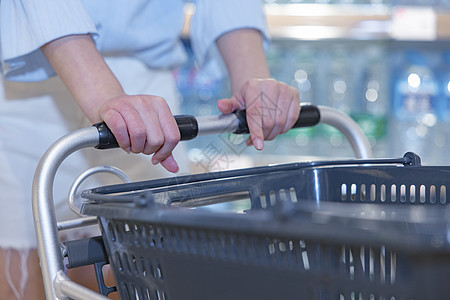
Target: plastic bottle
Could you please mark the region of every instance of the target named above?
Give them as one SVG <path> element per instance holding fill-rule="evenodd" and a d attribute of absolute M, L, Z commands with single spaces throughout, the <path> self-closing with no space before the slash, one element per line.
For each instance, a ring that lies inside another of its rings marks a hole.
<path fill-rule="evenodd" d="M 440 105 L 438 119 L 438 133 L 435 138 L 435 145 L 436 151 L 434 154 L 435 160 L 433 163 L 441 165 L 450 165 L 450 157 L 448 151 L 450 144 L 450 52 L 444 52 L 442 55 L 441 66 L 439 70 L 439 93 L 440 99 L 439 103 Z"/>
<path fill-rule="evenodd" d="M 437 113 L 439 109 L 438 84 L 433 71 L 423 54 L 410 51 L 406 53 L 406 62 L 401 75 L 395 83 L 393 105 L 395 126 L 393 126 L 391 141 L 394 156 L 400 156 L 409 151 L 413 151 L 421 156 L 423 162 L 427 163 L 431 162 L 433 158 L 434 138 L 437 128 Z"/>

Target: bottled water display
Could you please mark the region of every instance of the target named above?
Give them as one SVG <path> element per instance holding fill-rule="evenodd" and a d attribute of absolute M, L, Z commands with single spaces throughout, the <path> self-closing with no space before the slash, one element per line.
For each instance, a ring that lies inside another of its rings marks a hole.
<path fill-rule="evenodd" d="M 388 71 L 388 64 L 386 58 L 388 54 L 384 45 L 380 45 L 374 44 L 369 47 L 363 48 L 360 53 L 361 55 L 357 56 L 357 61 L 360 66 L 355 74 L 355 87 L 356 93 L 351 108 L 351 115 L 363 130 L 377 156 L 384 157 L 387 155 L 388 139 L 387 140 L 388 117 L 389 108 L 388 93 L 389 82 L 387 77 Z"/>
<path fill-rule="evenodd" d="M 349 44 L 341 43 L 329 43 L 328 47 L 324 47 L 324 51 L 321 55 L 321 67 L 322 71 L 319 86 L 323 89 L 315 103 L 328 106 L 340 110 L 350 116 L 353 98 L 352 81 L 352 73 L 354 65 L 350 64 L 351 56 L 351 49 Z M 318 141 L 318 147 L 317 152 L 320 156 L 333 157 L 331 156 L 344 157 L 348 155 L 349 146 L 341 133 L 333 127 L 326 125 L 320 125 L 318 128 L 319 132 L 317 137 Z"/>
<path fill-rule="evenodd" d="M 358 123 L 371 143 L 375 157 L 398 157 L 409 151 L 417 152 L 422 158 L 425 164 L 450 164 L 450 158 L 446 151 L 450 146 L 450 46 L 444 44 L 438 47 L 428 43 L 419 43 L 412 46 L 399 47 L 384 41 L 284 41 L 274 41 L 268 50 L 267 55 L 272 77 L 291 85 L 297 89 L 302 103 L 331 106 L 348 114 Z M 312 128 L 294 129 L 270 142 L 266 142 L 266 151 L 259 152 L 245 146 L 245 138 L 212 137 L 199 144 L 194 144 L 198 151 L 205 148 L 212 140 L 216 139 L 215 148 L 230 150 L 237 156 L 248 155 L 252 156 L 274 154 L 303 156 L 307 157 L 316 156 L 334 159 L 341 158 L 353 158 L 353 153 L 349 144 L 341 134 L 328 125 L 319 125 Z M 182 112 L 197 115 L 217 114 L 216 100 L 231 95 L 228 80 L 213 80 L 197 69 L 193 61 L 178 69 L 175 73 L 183 102 Z"/>
<path fill-rule="evenodd" d="M 311 44 L 300 44 L 293 47 L 288 47 L 291 45 L 285 45 L 285 53 L 277 53 L 278 61 L 282 60 L 284 67 L 281 73 L 271 71 L 274 77 L 279 77 L 281 81 L 288 83 L 298 91 L 301 103 L 313 103 L 317 97 L 316 84 L 317 75 L 316 71 L 317 58 L 315 54 L 317 49 Z M 316 141 L 315 139 L 317 132 L 316 126 L 307 128 L 292 130 L 281 136 L 276 144 L 278 145 L 277 152 L 289 155 L 297 155 L 301 154 L 310 156 L 315 154 L 316 148 Z M 286 49 L 292 49 L 287 56 Z"/>
<path fill-rule="evenodd" d="M 274 37 L 266 54 L 272 77 L 296 88 L 302 103 L 331 106 L 351 116 L 360 126 L 370 142 L 375 157 L 398 157 L 409 151 L 418 152 L 424 164 L 450 165 L 450 157 L 447 152 L 450 147 L 450 44 L 446 41 L 433 40 L 423 41 L 391 40 L 387 38 L 359 39 L 355 37 L 343 38 L 292 39 Z M 240 157 L 272 155 L 314 157 L 335 159 L 355 157 L 347 140 L 334 128 L 321 124 L 311 128 L 296 129 L 265 143 L 265 151 L 259 152 L 245 145 L 245 137 L 234 137 L 228 134 L 189 142 L 190 153 L 210 154 L 213 149 L 222 154 L 231 150 L 235 160 Z M 190 54 L 190 60 L 174 72 L 180 93 L 181 111 L 186 114 L 201 115 L 219 114 L 216 104 L 217 99 L 231 96 L 229 81 L 225 79 L 214 79 L 198 67 Z M 323 4 L 320 8 L 344 5 L 348 7 L 378 7 L 395 10 L 396 6 L 423 6 L 445 14 L 450 12 L 450 0 L 417 0 L 413 1 L 389 0 L 261 0 L 270 7 L 279 7 L 275 4 Z M 185 45 L 189 50 L 189 41 Z"/>
<path fill-rule="evenodd" d="M 441 57 L 442 62 L 438 71 L 439 77 L 438 84 L 439 82 L 439 92 L 440 102 L 438 114 L 437 134 L 435 140 L 435 144 L 433 148 L 433 158 L 437 161 L 450 163 L 450 155 L 448 150 L 450 146 L 450 52 L 444 50 Z"/>
<path fill-rule="evenodd" d="M 438 94 L 438 83 L 436 77 L 425 56 L 420 53 L 410 51 L 404 54 L 404 60 L 402 72 L 395 82 L 393 101 L 393 105 L 395 121 L 395 125 L 392 131 L 392 142 L 396 136 L 398 141 L 393 144 L 393 153 L 399 155 L 407 151 L 413 151 L 425 158 L 432 157 L 437 125 L 440 98 Z"/>

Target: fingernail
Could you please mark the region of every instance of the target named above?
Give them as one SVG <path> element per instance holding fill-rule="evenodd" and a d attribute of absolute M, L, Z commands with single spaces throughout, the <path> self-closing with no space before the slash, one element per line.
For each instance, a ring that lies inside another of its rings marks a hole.
<path fill-rule="evenodd" d="M 261 150 L 263 149 L 263 140 L 258 138 L 254 140 L 253 143 L 256 149 Z"/>
<path fill-rule="evenodd" d="M 152 159 L 152 164 L 155 165 L 159 164 L 160 162 L 160 160 L 153 158 Z"/>

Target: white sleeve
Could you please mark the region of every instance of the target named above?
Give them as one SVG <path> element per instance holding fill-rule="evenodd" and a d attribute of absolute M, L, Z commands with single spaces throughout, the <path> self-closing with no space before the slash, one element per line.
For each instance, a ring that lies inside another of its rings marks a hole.
<path fill-rule="evenodd" d="M 23 81 L 35 81 L 44 80 L 54 75 L 54 71 L 40 49 L 41 46 L 53 40 L 67 35 L 76 34 L 96 34 L 96 29 L 94 23 L 82 4 L 81 0 L 10 0 L 6 1 L 0 1 L 0 38 L 2 61 L 2 67 L 5 77 L 10 80 Z"/>
<path fill-rule="evenodd" d="M 262 34 L 264 39 L 264 46 L 267 47 L 269 36 L 263 7 L 260 0 L 228 0 L 224 1 L 210 0 L 196 0 L 196 9 L 191 21 L 190 28 L 190 37 L 193 50 L 199 65 L 207 71 L 211 75 L 215 77 L 223 76 L 226 71 L 223 61 L 216 46 L 215 41 L 223 34 L 230 31 L 241 28 L 251 28 L 259 30 Z"/>

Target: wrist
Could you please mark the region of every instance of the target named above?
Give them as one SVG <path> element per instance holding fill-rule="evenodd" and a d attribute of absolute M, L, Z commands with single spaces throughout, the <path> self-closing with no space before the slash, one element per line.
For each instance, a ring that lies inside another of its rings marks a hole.
<path fill-rule="evenodd" d="M 252 79 L 265 79 L 270 77 L 270 75 L 263 47 L 261 34 L 258 30 L 252 29 L 239 29 L 226 33 L 217 39 L 217 44 L 220 52 L 226 64 L 231 81 L 232 89 L 234 94 L 238 93 L 247 82 Z"/>

